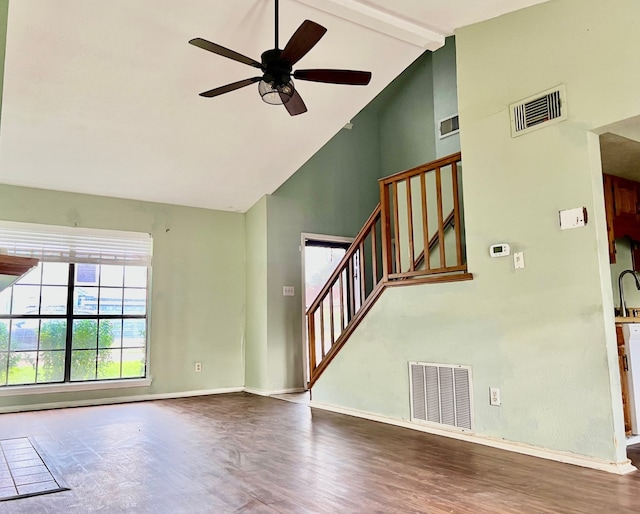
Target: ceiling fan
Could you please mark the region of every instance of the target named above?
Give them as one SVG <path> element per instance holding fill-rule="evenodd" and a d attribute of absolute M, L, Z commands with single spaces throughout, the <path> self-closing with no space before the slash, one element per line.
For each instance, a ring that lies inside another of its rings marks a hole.
<path fill-rule="evenodd" d="M 292 77 L 301 80 L 336 84 L 355 85 L 367 85 L 371 79 L 371 72 L 336 69 L 313 69 L 293 71 L 293 66 L 313 48 L 328 30 L 313 21 L 305 20 L 291 37 L 283 50 L 278 48 L 279 15 L 278 8 L 278 0 L 275 0 L 275 48 L 264 52 L 260 63 L 234 51 L 200 38 L 189 40 L 190 44 L 244 64 L 260 69 L 264 75 L 232 83 L 200 93 L 200 96 L 209 98 L 221 95 L 259 82 L 259 92 L 264 102 L 275 105 L 284 104 L 291 117 L 303 113 L 308 110 L 293 83 Z"/>

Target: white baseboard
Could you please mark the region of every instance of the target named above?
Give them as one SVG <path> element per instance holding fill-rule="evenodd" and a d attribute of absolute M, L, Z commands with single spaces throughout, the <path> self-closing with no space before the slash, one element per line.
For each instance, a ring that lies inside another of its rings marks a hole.
<path fill-rule="evenodd" d="M 251 394 L 262 396 L 270 396 L 282 394 L 300 393 L 306 390 L 303 388 L 296 388 L 276 390 L 267 391 L 258 389 L 244 387 L 244 392 Z"/>
<path fill-rule="evenodd" d="M 392 425 L 478 444 L 527 455 L 579 466 L 604 471 L 615 474 L 624 475 L 638 470 L 628 459 L 622 462 L 612 462 L 562 451 L 551 450 L 522 443 L 514 442 L 470 433 L 444 429 L 427 425 L 423 425 L 362 411 L 311 401 L 310 407 L 361 418 Z"/>
<path fill-rule="evenodd" d="M 205 390 L 201 390 L 170 393 L 151 394 L 131 396 L 117 397 L 56 402 L 35 404 L 31 405 L 21 405 L 0 407 L 0 414 L 41 410 L 75 407 L 94 406 L 157 400 L 182 398 L 198 396 L 224 394 L 244 391 L 244 387 L 233 387 Z"/>

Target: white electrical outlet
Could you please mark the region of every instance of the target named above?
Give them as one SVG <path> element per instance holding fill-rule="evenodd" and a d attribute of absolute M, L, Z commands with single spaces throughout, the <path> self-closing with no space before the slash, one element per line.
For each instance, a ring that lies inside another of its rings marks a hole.
<path fill-rule="evenodd" d="M 490 390 L 490 405 L 495 406 L 501 406 L 501 401 L 500 390 L 499 388 L 491 387 Z"/>
<path fill-rule="evenodd" d="M 202 363 L 200 362 L 196 362 L 195 365 L 195 372 L 200 373 L 202 370 Z"/>

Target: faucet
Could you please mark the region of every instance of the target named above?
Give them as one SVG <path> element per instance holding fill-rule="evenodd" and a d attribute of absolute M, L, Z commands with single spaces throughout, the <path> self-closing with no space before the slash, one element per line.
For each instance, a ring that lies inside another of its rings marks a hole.
<path fill-rule="evenodd" d="M 618 280 L 619 289 L 620 309 L 620 317 L 627 317 L 628 314 L 624 298 L 622 280 L 624 276 L 629 273 L 633 275 L 634 277 L 637 289 L 640 290 L 640 277 L 636 271 L 630 270 L 625 270 L 620 273 Z"/>

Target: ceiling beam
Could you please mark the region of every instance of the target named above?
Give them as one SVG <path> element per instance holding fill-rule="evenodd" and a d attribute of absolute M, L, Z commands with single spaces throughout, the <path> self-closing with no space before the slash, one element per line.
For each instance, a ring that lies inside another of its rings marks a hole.
<path fill-rule="evenodd" d="M 362 3 L 357 0 L 294 0 L 300 3 L 381 33 L 427 50 L 435 51 L 444 45 L 446 34 L 442 34 L 390 13 Z"/>

